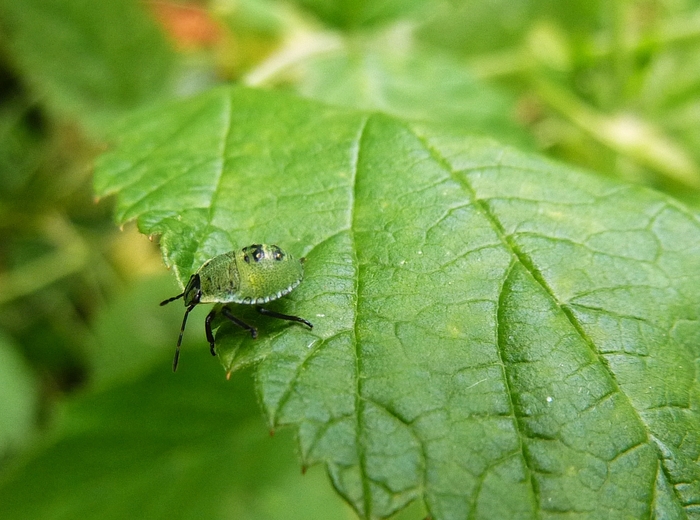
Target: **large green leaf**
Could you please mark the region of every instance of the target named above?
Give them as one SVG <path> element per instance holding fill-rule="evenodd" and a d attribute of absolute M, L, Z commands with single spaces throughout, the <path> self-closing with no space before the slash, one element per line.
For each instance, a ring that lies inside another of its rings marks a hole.
<path fill-rule="evenodd" d="M 188 101 L 138 115 L 119 129 L 120 143 L 100 160 L 95 181 L 99 195 L 117 194 L 117 220 L 136 219 L 143 233 L 160 235 L 164 257 L 182 283 L 207 257 L 254 242 L 275 242 L 306 258 L 306 280 L 293 294 L 269 307 L 306 317 L 314 323 L 313 332 L 297 325 L 258 320 L 262 336 L 256 341 L 225 325 L 217 333 L 219 355 L 228 371 L 255 362 L 258 393 L 271 425 L 295 424 L 304 465 L 324 462 L 337 489 L 363 518 L 385 517 L 415 499 L 424 501 L 433 518 L 594 518 L 697 517 L 700 500 L 698 385 L 695 369 L 700 339 L 700 221 L 673 200 L 650 191 L 605 180 L 482 140 L 459 137 L 389 117 L 328 107 L 277 95 L 237 89 L 219 89 Z M 207 351 L 191 352 L 186 335 L 183 366 Z"/>

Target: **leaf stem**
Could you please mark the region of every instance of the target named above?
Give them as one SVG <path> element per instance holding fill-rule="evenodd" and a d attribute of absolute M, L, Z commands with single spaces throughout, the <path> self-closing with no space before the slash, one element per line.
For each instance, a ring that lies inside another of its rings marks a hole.
<path fill-rule="evenodd" d="M 297 64 L 305 62 L 311 57 L 339 50 L 344 46 L 340 35 L 326 32 L 315 32 L 311 33 L 303 32 L 293 37 L 276 53 L 272 55 L 251 71 L 243 79 L 243 83 L 249 86 L 260 86 L 268 83 L 275 79 L 287 69 Z"/>

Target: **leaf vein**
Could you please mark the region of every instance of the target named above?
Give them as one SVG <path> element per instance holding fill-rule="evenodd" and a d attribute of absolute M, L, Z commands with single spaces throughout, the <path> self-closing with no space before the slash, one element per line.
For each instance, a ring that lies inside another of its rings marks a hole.
<path fill-rule="evenodd" d="M 363 419 L 364 407 L 362 396 L 362 376 L 363 368 L 361 348 L 358 339 L 358 315 L 360 283 L 361 274 L 357 252 L 356 221 L 358 175 L 362 142 L 365 136 L 368 118 L 363 118 L 354 145 L 354 151 L 352 159 L 352 176 L 350 184 L 352 188 L 351 194 L 349 224 L 353 262 L 356 268 L 354 284 L 355 303 L 352 335 L 355 351 L 355 385 L 356 438 L 355 438 L 363 498 L 361 515 L 370 519 L 372 506 L 370 484 L 367 474 L 365 450 L 361 441 L 361 433 L 364 428 L 364 423 Z"/>
<path fill-rule="evenodd" d="M 221 160 L 220 168 L 218 170 L 216 178 L 214 179 L 209 208 L 208 223 L 210 226 L 212 223 L 217 199 L 222 179 L 225 173 L 227 160 L 226 154 L 228 143 L 232 128 L 232 99 L 230 95 L 226 97 L 227 103 L 227 107 L 224 111 L 226 118 L 220 152 Z"/>

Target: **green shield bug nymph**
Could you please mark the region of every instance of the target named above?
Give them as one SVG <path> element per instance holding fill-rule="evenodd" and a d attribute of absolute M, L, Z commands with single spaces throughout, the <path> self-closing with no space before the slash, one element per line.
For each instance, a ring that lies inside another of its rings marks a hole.
<path fill-rule="evenodd" d="M 259 313 L 280 319 L 302 323 L 312 328 L 312 324 L 303 318 L 283 314 L 265 309 L 260 305 L 279 298 L 289 293 L 298 286 L 303 277 L 302 260 L 298 260 L 275 245 L 255 244 L 239 250 L 231 251 L 217 256 L 205 262 L 190 278 L 183 293 L 160 302 L 161 306 L 183 297 L 186 308 L 173 361 L 173 372 L 177 369 L 181 344 L 188 315 L 197 304 L 204 303 L 225 304 L 216 307 L 208 314 L 205 320 L 206 337 L 209 342 L 211 354 L 215 356 L 215 342 L 211 326 L 212 321 L 218 312 L 235 324 L 249 331 L 254 340 L 257 336 L 257 329 L 234 316 L 226 304 L 233 303 L 237 304 L 254 305 Z"/>

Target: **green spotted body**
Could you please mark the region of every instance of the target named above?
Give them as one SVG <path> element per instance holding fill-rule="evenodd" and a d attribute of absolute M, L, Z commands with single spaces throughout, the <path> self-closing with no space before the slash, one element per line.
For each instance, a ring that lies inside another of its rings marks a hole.
<path fill-rule="evenodd" d="M 201 293 L 199 303 L 220 303 L 263 304 L 286 295 L 299 285 L 303 277 L 302 263 L 276 246 L 255 244 L 237 251 L 233 251 L 216 256 L 203 264 L 191 279 L 185 292 L 185 304 L 188 304 L 187 294 L 196 294 L 189 286 L 197 283 L 193 279 L 198 276 Z"/>
<path fill-rule="evenodd" d="M 195 306 L 201 303 L 212 303 L 219 304 L 208 315 L 205 321 L 205 329 L 212 355 L 216 355 L 214 338 L 212 330 L 212 320 L 219 312 L 235 324 L 249 331 L 253 338 L 257 338 L 257 329 L 247 324 L 233 315 L 227 304 L 255 305 L 259 313 L 281 319 L 302 323 L 312 328 L 312 324 L 303 318 L 283 314 L 260 307 L 260 305 L 282 297 L 298 286 L 303 277 L 302 259 L 296 259 L 275 245 L 253 244 L 253 245 L 219 255 L 205 262 L 190 278 L 182 294 L 163 301 L 161 306 L 182 297 L 186 308 L 173 362 L 173 371 L 177 368 L 181 343 L 188 315 Z"/>

